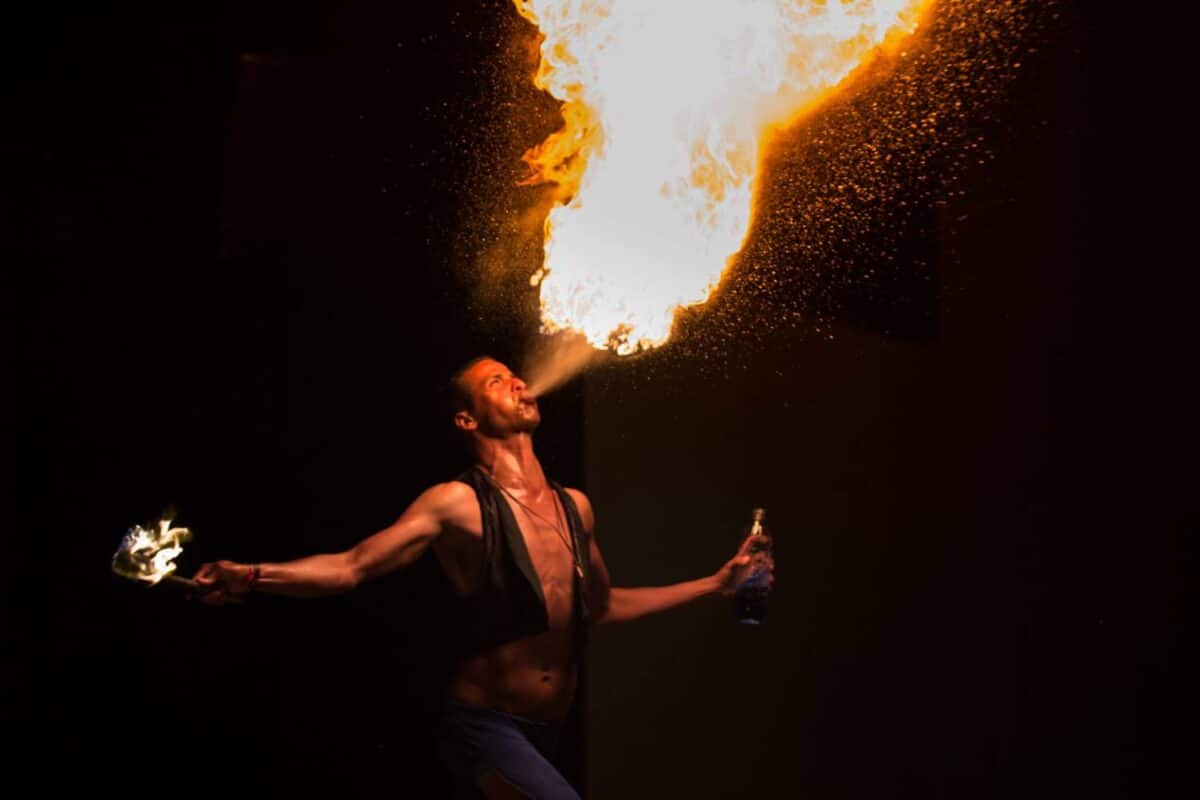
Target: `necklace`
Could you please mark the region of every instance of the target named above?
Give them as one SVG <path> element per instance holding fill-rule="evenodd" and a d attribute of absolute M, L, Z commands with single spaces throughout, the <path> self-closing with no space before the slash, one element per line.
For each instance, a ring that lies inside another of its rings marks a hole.
<path fill-rule="evenodd" d="M 506 488 L 493 479 L 491 475 L 480 470 L 493 485 L 516 503 L 523 509 L 538 520 L 550 527 L 557 535 L 571 555 L 575 571 L 581 580 L 584 576 L 582 566 L 573 547 L 562 531 L 563 516 L 557 492 L 552 495 L 555 507 L 555 521 L 552 522 L 515 496 Z"/>

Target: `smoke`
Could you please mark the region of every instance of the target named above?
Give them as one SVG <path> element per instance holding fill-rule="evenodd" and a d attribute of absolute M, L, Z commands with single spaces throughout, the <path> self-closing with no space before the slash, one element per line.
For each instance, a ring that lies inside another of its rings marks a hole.
<path fill-rule="evenodd" d="M 525 358 L 522 369 L 530 395 L 539 397 L 558 388 L 596 363 L 605 353 L 594 348 L 583 335 L 576 332 L 565 332 L 549 336 L 541 336 L 536 338 Z"/>

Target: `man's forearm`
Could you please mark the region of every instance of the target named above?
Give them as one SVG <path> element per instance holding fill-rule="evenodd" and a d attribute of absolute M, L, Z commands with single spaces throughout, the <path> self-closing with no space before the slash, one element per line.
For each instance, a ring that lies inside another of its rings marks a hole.
<path fill-rule="evenodd" d="M 720 586 L 714 575 L 700 579 L 661 587 L 627 588 L 612 587 L 609 591 L 609 601 L 607 611 L 600 622 L 621 622 L 634 619 L 682 605 L 706 595 L 718 593 Z"/>
<path fill-rule="evenodd" d="M 343 554 L 325 554 L 312 556 L 282 563 L 266 563 L 258 565 L 259 573 L 252 587 L 254 591 L 297 597 L 315 597 L 339 593 L 351 590 L 358 584 L 359 580 L 350 560 Z"/>

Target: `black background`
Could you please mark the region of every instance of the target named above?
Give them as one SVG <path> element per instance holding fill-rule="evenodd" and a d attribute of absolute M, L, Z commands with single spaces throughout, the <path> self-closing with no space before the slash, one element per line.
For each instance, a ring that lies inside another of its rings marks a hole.
<path fill-rule="evenodd" d="M 505 313 L 476 301 L 472 197 L 515 182 L 521 151 L 553 129 L 553 105 L 494 64 L 523 58 L 510 42 L 520 24 L 505 3 L 451 3 L 429 8 L 308 2 L 168 11 L 130 6 L 44 14 L 34 25 L 11 128 L 23 135 L 9 216 L 20 265 L 10 276 L 17 323 L 16 527 L 7 566 L 12 600 L 6 642 L 5 718 L 48 791 L 65 785 L 242 796 L 439 796 L 447 787 L 428 736 L 447 664 L 446 589 L 431 560 L 349 597 L 303 602 L 259 598 L 240 608 L 200 609 L 169 587 L 146 590 L 110 577 L 106 564 L 124 529 L 173 505 L 196 534 L 185 570 L 207 559 L 276 560 L 345 547 L 394 518 L 418 491 L 462 465 L 437 417 L 437 387 L 456 363 L 481 351 L 517 360 L 533 323 L 524 294 Z M 1168 718 L 1182 617 L 1184 500 L 1182 401 L 1159 387 L 1173 355 L 1139 340 L 1124 232 L 1146 230 L 1124 202 L 1118 130 L 1121 58 L 1106 49 L 1095 12 L 1063 3 L 1061 25 L 1012 90 L 1007 126 L 994 163 L 964 175 L 965 196 L 922 217 L 906 246 L 936 266 L 934 289 L 907 305 L 848 289 L 837 297 L 830 338 L 783 326 L 715 366 L 667 356 L 601 372 L 545 400 L 538 450 L 551 473 L 592 493 L 610 567 L 619 585 L 695 578 L 723 561 L 751 505 L 767 505 L 778 541 L 781 575 L 767 628 L 738 628 L 717 599 L 598 635 L 586 695 L 563 754 L 566 773 L 597 797 L 1004 797 L 1048 791 L 1118 797 L 1170 783 L 1183 746 L 1154 736 Z M 498 100 L 535 109 L 523 126 L 496 112 Z"/>

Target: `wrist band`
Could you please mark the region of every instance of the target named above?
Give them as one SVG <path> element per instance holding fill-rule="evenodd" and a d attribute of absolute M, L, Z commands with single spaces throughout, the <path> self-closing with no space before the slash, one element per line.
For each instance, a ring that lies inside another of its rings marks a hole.
<path fill-rule="evenodd" d="M 253 590 L 254 587 L 260 576 L 261 570 L 260 566 L 256 564 L 249 567 L 249 571 L 247 575 L 247 585 L 249 590 Z"/>

